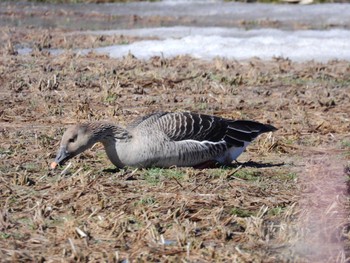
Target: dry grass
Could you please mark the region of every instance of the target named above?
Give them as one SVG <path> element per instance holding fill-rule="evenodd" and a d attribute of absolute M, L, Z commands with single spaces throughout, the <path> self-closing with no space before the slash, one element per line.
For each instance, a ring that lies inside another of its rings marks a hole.
<path fill-rule="evenodd" d="M 28 56 L 16 56 L 5 46 L 1 48 L 0 73 L 0 181 L 0 253 L 4 261 L 84 261 L 129 261 L 202 262 L 224 261 L 249 262 L 304 261 L 345 262 L 349 258 L 348 203 L 346 176 L 349 159 L 349 114 L 350 102 L 349 91 L 350 63 L 345 61 L 294 63 L 286 59 L 276 59 L 268 62 L 255 59 L 243 62 L 222 59 L 206 62 L 187 57 L 167 59 L 155 57 L 147 61 L 138 60 L 131 55 L 122 59 L 112 59 L 92 53 L 84 57 L 68 52 L 57 57 L 38 49 Z M 159 110 L 189 110 L 235 118 L 252 119 L 273 124 L 280 129 L 277 133 L 261 136 L 240 161 L 251 161 L 242 166 L 200 170 L 186 168 L 136 170 L 132 169 L 113 170 L 100 145 L 73 160 L 69 170 L 55 172 L 49 171 L 49 164 L 54 156 L 64 127 L 68 124 L 81 121 L 105 119 L 124 124 L 137 116 Z"/>
<path fill-rule="evenodd" d="M 37 51 L 39 51 L 46 49 L 84 49 L 93 48 L 111 45 L 123 45 L 132 43 L 141 40 L 147 40 L 156 39 L 153 37 L 142 37 L 144 38 L 121 35 L 102 35 L 104 34 L 96 35 L 87 33 L 83 34 L 72 33 L 72 31 L 60 29 L 42 29 L 38 35 L 38 28 L 22 28 L 0 27 L 0 47 L 8 52 L 13 52 L 12 48 L 15 46 L 32 48 Z"/>

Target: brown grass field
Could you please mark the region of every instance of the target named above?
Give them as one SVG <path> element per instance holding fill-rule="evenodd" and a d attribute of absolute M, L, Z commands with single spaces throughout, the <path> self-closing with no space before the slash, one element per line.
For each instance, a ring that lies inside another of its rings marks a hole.
<path fill-rule="evenodd" d="M 144 62 L 130 55 L 119 60 L 96 54 L 80 55 L 69 50 L 73 47 L 89 47 L 136 40 L 124 37 L 93 36 L 67 37 L 59 30 L 52 31 L 36 28 L 1 27 L 0 62 L 0 254 L 2 262 L 348 262 L 350 255 L 348 176 L 350 176 L 350 61 L 341 61 L 296 63 L 287 59 L 236 61 L 217 58 L 212 61 L 200 61 L 185 55 L 168 59 L 156 57 Z M 261 135 L 239 159 L 235 167 L 221 167 L 209 169 L 178 168 L 166 169 L 115 169 L 108 160 L 101 145 L 97 145 L 57 171 L 51 171 L 48 166 L 55 156 L 62 133 L 68 124 L 97 120 L 107 120 L 124 125 L 139 115 L 160 111 L 192 111 L 239 119 L 250 119 L 272 124 L 279 129 L 276 133 Z M 36 47 L 30 54 L 21 56 L 12 48 L 19 43 Z M 51 55 L 44 47 L 67 48 L 66 53 L 56 56 Z"/>

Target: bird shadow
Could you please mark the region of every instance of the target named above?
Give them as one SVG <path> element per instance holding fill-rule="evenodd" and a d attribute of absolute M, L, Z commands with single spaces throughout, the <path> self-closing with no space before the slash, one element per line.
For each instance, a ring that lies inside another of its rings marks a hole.
<path fill-rule="evenodd" d="M 116 173 L 120 171 L 120 168 L 105 168 L 107 169 L 103 169 L 102 172 L 111 173 Z"/>
<path fill-rule="evenodd" d="M 241 163 L 242 162 L 235 162 L 231 164 L 223 164 L 215 162 L 210 162 L 199 165 L 194 167 L 194 169 L 200 169 L 198 170 L 205 169 L 215 169 L 220 168 L 224 169 L 243 168 L 267 168 L 284 166 L 285 164 L 284 162 L 280 163 L 263 163 L 251 161 L 249 159 L 249 161 Z"/>
<path fill-rule="evenodd" d="M 285 163 L 284 162 L 280 163 L 263 163 L 251 161 L 246 161 L 248 162 L 240 163 L 239 162 L 228 165 L 224 165 L 230 168 L 236 168 L 240 166 L 244 167 L 255 168 L 263 168 L 280 167 L 285 165 Z"/>
<path fill-rule="evenodd" d="M 248 161 L 243 163 L 237 162 L 230 164 L 226 164 L 224 165 L 219 163 L 213 162 L 207 163 L 193 167 L 193 168 L 197 170 L 208 169 L 215 169 L 220 168 L 225 169 L 242 168 L 246 167 L 251 168 L 263 168 L 280 167 L 285 165 L 285 163 L 284 162 L 280 163 L 263 163 L 251 161 Z M 119 168 L 106 168 L 108 169 L 103 169 L 103 172 L 110 173 L 116 173 L 121 171 L 121 169 Z"/>

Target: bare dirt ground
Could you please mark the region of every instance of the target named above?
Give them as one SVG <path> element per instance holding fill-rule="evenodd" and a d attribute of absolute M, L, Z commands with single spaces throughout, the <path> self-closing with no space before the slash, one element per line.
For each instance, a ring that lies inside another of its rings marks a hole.
<path fill-rule="evenodd" d="M 57 29 L 49 31 L 40 28 L 2 27 L 0 74 L 0 253 L 3 262 L 62 262 L 124 262 L 128 261 L 197 262 L 347 262 L 349 258 L 349 202 L 347 181 L 349 176 L 350 146 L 350 62 L 343 61 L 295 63 L 286 59 L 237 61 L 221 59 L 202 61 L 185 56 L 168 59 L 155 57 L 147 61 L 141 61 L 131 55 L 122 59 L 113 59 L 93 53 L 83 56 L 68 51 L 56 57 L 43 50 L 44 46 L 66 48 L 76 46 L 91 47 L 98 44 L 99 38 L 87 37 L 83 39 L 65 38 L 63 30 Z M 54 158 L 62 132 L 68 124 L 93 120 L 108 120 L 124 125 L 139 115 L 161 110 L 170 111 L 189 110 L 232 118 L 251 119 L 272 124 L 280 130 L 260 137 L 238 161 L 246 162 L 241 166 L 199 170 L 186 168 L 134 170 L 130 169 L 116 170 L 107 159 L 100 145 L 74 159 L 68 170 L 50 171 L 49 164 Z M 19 44 L 37 47 L 30 55 L 18 56 L 12 46 Z M 105 40 L 116 44 L 120 39 L 116 38 Z"/>

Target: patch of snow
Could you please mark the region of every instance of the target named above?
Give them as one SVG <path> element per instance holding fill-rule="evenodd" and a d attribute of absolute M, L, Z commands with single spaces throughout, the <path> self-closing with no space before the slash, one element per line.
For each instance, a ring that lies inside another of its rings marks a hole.
<path fill-rule="evenodd" d="M 93 49 L 95 52 L 107 54 L 112 57 L 116 58 L 124 56 L 130 53 L 141 59 L 147 59 L 153 56 L 158 56 L 171 57 L 179 55 L 190 55 L 196 58 L 207 59 L 211 59 L 215 57 L 222 57 L 241 60 L 253 57 L 258 57 L 262 59 L 270 59 L 274 57 L 283 57 L 298 61 L 314 60 L 319 61 L 326 61 L 334 59 L 343 59 L 350 60 L 350 31 L 339 29 L 321 31 L 313 30 L 287 31 L 272 29 L 260 29 L 247 31 L 239 29 L 215 28 L 200 28 L 177 27 L 173 28 L 163 28 L 128 30 L 128 35 L 149 36 L 156 36 L 164 39 L 158 40 L 149 40 L 136 42 L 126 45 L 117 45 Z"/>

